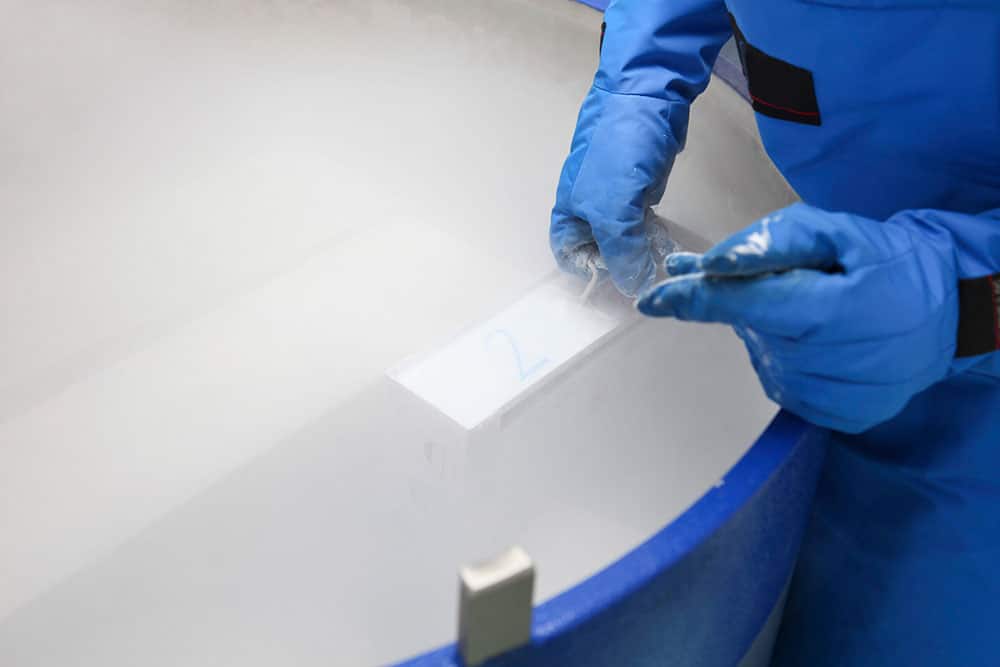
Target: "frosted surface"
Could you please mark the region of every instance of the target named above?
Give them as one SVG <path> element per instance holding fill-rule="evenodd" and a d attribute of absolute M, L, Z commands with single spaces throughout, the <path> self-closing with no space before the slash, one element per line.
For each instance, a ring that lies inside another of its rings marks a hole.
<path fill-rule="evenodd" d="M 726 329 L 647 321 L 630 328 L 541 387 L 501 419 L 471 434 L 386 377 L 401 360 L 431 352 L 521 298 L 553 270 L 546 237 L 548 211 L 578 107 L 595 63 L 599 15 L 567 1 L 328 0 L 0 1 L 0 447 L 0 666 L 370 665 L 425 649 L 454 636 L 457 567 L 521 543 L 538 565 L 538 599 L 551 596 L 617 557 L 682 511 L 740 456 L 774 412 L 757 387 L 737 340 Z M 668 189 L 664 213 L 682 226 L 680 240 L 715 239 L 788 200 L 787 189 L 763 161 L 747 110 L 731 91 L 716 83 L 696 106 L 689 143 Z"/>

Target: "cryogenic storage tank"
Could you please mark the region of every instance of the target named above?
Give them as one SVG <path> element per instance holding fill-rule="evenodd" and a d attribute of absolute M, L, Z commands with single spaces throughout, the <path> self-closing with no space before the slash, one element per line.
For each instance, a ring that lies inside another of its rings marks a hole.
<path fill-rule="evenodd" d="M 522 546 L 537 567 L 532 641 L 499 659 L 507 664 L 641 664 L 671 656 L 679 664 L 725 664 L 767 654 L 822 451 L 821 436 L 787 414 L 775 417 L 735 336 L 726 328 L 641 320 L 610 293 L 581 304 L 582 284 L 555 274 L 547 243 L 548 214 L 578 108 L 596 65 L 600 14 L 568 0 L 227 0 L 150 2 L 45 0 L 4 5 L 0 37 L 1 283 L 0 287 L 0 664 L 21 666 L 365 665 L 416 658 L 422 664 L 456 664 L 456 570 L 514 545 Z M 736 92 L 716 80 L 695 105 L 690 133 L 660 209 L 677 241 L 696 250 L 793 199 L 757 144 L 752 113 Z"/>

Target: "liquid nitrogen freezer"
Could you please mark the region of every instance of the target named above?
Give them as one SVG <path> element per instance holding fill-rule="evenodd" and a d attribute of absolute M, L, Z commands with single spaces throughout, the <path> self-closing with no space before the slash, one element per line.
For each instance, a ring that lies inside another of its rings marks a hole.
<path fill-rule="evenodd" d="M 701 512 L 699 540 L 676 538 L 675 561 L 706 540 L 798 450 L 771 449 L 745 479 L 734 466 L 774 417 L 736 338 L 726 328 L 643 321 L 607 294 L 584 305 L 575 296 L 584 285 L 556 276 L 546 239 L 548 215 L 577 110 L 596 66 L 600 14 L 570 1 L 363 0 L 5 1 L 0 29 L 0 273 L 0 664 L 13 666 L 362 665 L 405 659 L 455 639 L 458 567 L 520 544 L 538 567 L 534 600 L 579 604 L 580 619 L 641 580 L 587 578 L 624 556 L 627 576 L 653 576 L 627 554 L 666 525 Z M 690 134 L 660 211 L 681 244 L 702 247 L 793 198 L 758 146 L 751 111 L 735 92 L 716 80 L 694 107 Z M 536 610 L 536 637 L 573 625 L 543 612 Z M 771 431 L 793 443 L 805 430 L 784 415 Z M 603 580 L 607 597 L 573 594 Z M 453 661 L 447 646 L 424 661 Z"/>

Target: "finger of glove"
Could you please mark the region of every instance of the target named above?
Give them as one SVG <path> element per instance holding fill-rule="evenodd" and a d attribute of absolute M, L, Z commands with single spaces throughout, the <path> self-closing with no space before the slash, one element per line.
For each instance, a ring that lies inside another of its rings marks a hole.
<path fill-rule="evenodd" d="M 675 277 L 703 271 L 702 270 L 702 255 L 698 253 L 686 252 L 674 252 L 666 257 L 664 268 L 668 276 Z"/>
<path fill-rule="evenodd" d="M 720 243 L 705 253 L 703 262 L 704 270 L 711 275 L 742 276 L 804 268 L 827 271 L 851 268 L 868 263 L 876 263 L 905 250 L 907 239 L 882 224 L 853 215 L 827 212 L 804 204 L 795 204 L 765 217 Z"/>
<path fill-rule="evenodd" d="M 706 273 L 718 276 L 749 276 L 798 268 L 827 269 L 836 266 L 839 260 L 838 247 L 831 239 L 821 217 L 797 213 L 794 207 L 766 216 L 721 242 L 706 252 L 702 263 Z"/>
<path fill-rule="evenodd" d="M 686 321 L 715 322 L 748 327 L 764 333 L 796 338 L 823 324 L 827 316 L 827 304 L 837 291 L 837 277 L 809 270 L 796 270 L 753 278 L 714 278 L 698 273 L 667 279 L 642 295 L 635 305 L 639 311 L 649 316 L 670 317 Z"/>
<path fill-rule="evenodd" d="M 589 277 L 591 270 L 588 265 L 590 261 L 598 253 L 597 248 L 590 225 L 576 217 L 564 213 L 556 209 L 552 214 L 550 229 L 550 247 L 559 267 L 563 270 L 582 277 Z"/>
<path fill-rule="evenodd" d="M 681 248 L 672 237 L 669 228 L 669 221 L 661 217 L 650 208 L 647 208 L 645 214 L 645 227 L 647 236 L 650 241 L 652 255 L 657 266 L 664 265 L 668 256 Z"/>
<path fill-rule="evenodd" d="M 651 250 L 650 241 L 641 223 L 637 226 L 630 222 L 606 222 L 594 229 L 595 239 L 613 281 L 618 290 L 627 296 L 634 296 L 648 288 L 656 279 L 656 267 Z"/>

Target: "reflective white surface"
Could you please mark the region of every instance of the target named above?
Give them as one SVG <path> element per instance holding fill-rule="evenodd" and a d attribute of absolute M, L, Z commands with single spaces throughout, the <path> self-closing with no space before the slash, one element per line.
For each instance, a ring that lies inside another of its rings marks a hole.
<path fill-rule="evenodd" d="M 735 337 L 723 329 L 643 321 L 580 361 L 492 425 L 469 434 L 386 378 L 385 371 L 410 355 L 431 351 L 513 302 L 552 271 L 546 236 L 549 209 L 578 108 L 595 65 L 599 14 L 568 1 L 286 0 L 0 2 L 0 381 L 0 665 L 347 665 L 386 662 L 449 640 L 454 634 L 457 567 L 518 543 L 539 564 L 538 599 L 549 597 L 619 556 L 685 509 L 742 454 L 772 415 Z M 695 106 L 688 150 L 680 157 L 663 203 L 666 216 L 713 240 L 790 199 L 756 143 L 750 110 L 718 81 Z"/>

